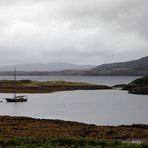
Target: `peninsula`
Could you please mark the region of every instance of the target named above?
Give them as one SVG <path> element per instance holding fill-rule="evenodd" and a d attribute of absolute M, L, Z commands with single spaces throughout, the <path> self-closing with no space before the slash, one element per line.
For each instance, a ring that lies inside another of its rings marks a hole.
<path fill-rule="evenodd" d="M 14 91 L 14 83 L 17 83 L 16 84 L 16 93 L 49 93 L 58 91 L 62 91 L 79 90 L 92 90 L 107 89 L 111 89 L 111 87 L 104 85 L 97 85 L 88 83 L 80 82 L 70 82 L 58 80 L 56 81 L 41 81 L 23 80 L 18 80 L 15 82 L 13 81 L 15 80 L 0 80 L 0 93 L 13 93 Z"/>

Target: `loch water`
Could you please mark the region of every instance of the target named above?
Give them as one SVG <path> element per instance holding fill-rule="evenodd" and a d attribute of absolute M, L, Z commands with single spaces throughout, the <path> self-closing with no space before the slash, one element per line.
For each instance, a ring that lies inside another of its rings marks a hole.
<path fill-rule="evenodd" d="M 148 99 L 147 95 L 138 95 L 130 94 L 126 91 L 116 90 L 79 90 L 75 91 L 70 91 L 50 93 L 40 94 L 27 94 L 29 98 L 28 102 L 20 103 L 7 103 L 4 99 L 0 106 L 0 115 L 25 116 L 37 118 L 48 119 L 57 119 L 75 121 L 93 124 L 102 125 L 112 125 L 135 124 L 148 124 Z M 117 84 L 129 83 L 138 77 L 88 77 L 18 77 L 18 79 L 22 79 L 41 80 L 39 81 L 46 80 L 60 80 L 75 81 L 88 82 L 96 84 L 105 84 L 111 86 Z M 1 93 L 0 96 L 1 98 L 6 97 L 10 97 L 14 94 Z M 0 79 L 11 79 L 11 77 L 0 77 Z M 23 95 L 22 93 L 17 95 Z"/>

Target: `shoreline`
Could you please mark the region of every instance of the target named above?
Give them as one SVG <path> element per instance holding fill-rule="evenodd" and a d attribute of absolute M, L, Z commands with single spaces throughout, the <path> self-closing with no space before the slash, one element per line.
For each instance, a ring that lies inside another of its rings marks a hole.
<path fill-rule="evenodd" d="M 136 79 L 136 80 L 128 84 L 118 84 L 111 86 L 104 85 L 100 85 L 82 82 L 72 82 L 60 80 L 43 81 L 25 80 L 16 80 L 18 81 L 10 80 L 0 80 L 0 93 L 14 93 L 14 85 L 16 89 L 15 90 L 16 93 L 49 93 L 62 91 L 66 91 L 83 90 L 114 90 L 118 89 L 119 90 L 124 90 L 129 92 L 127 93 L 135 94 L 148 95 L 148 87 L 147 82 L 148 78 L 147 77 L 143 77 L 143 78 Z M 142 83 L 138 84 L 139 81 L 142 81 Z M 136 82 L 137 84 L 134 83 Z M 144 84 L 145 83 L 147 84 Z"/>
<path fill-rule="evenodd" d="M 0 116 L 0 138 L 6 138 L 27 137 L 37 137 L 35 138 L 46 137 L 50 138 L 59 137 L 73 137 L 80 138 L 80 137 L 100 139 L 110 139 L 125 140 L 123 141 L 130 140 L 137 140 L 148 141 L 148 125 L 140 124 L 127 125 L 113 126 L 102 126 L 77 122 L 71 121 L 66 121 L 55 119 L 37 119 L 29 117 L 25 117 L 7 116 Z"/>

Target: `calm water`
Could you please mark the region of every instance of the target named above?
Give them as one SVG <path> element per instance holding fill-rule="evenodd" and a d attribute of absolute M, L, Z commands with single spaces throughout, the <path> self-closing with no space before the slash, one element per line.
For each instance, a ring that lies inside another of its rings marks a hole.
<path fill-rule="evenodd" d="M 29 100 L 25 103 L 7 103 L 3 100 L 0 104 L 0 115 L 28 116 L 38 118 L 43 118 L 58 119 L 76 121 L 94 124 L 101 125 L 113 125 L 130 124 L 137 123 L 148 124 L 148 97 L 145 95 L 137 95 L 129 94 L 125 91 L 115 90 L 96 90 L 84 91 L 80 91 L 58 92 L 54 93 L 44 94 L 28 94 Z M 73 79 L 77 79 L 77 81 L 91 82 L 102 84 L 106 84 L 113 85 L 117 83 L 127 83 L 136 78 L 134 77 L 119 77 L 83 77 L 82 79 L 79 77 L 68 77 L 63 80 L 69 80 L 76 81 Z M 14 94 L 2 94 L 1 92 L 0 96 L 1 98 L 5 97 L 9 97 Z M 86 79 L 88 81 L 83 81 Z"/>
<path fill-rule="evenodd" d="M 63 80 L 68 81 L 81 82 L 85 82 L 97 84 L 103 84 L 108 85 L 112 86 L 110 85 L 121 84 L 125 84 L 129 83 L 134 80 L 138 78 L 139 77 L 133 76 L 123 76 L 125 77 L 121 76 L 66 76 L 68 77 L 64 76 L 44 76 L 46 77 L 42 76 L 17 76 L 17 79 L 21 80 L 22 79 L 26 79 L 42 81 L 51 80 Z M 0 80 L 9 79 L 14 79 L 14 77 L 12 76 L 0 76 Z"/>

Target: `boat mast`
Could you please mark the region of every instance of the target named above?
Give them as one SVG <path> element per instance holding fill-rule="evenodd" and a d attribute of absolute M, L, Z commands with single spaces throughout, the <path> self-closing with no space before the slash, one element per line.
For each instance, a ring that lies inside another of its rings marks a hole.
<path fill-rule="evenodd" d="M 16 67 L 14 70 L 14 99 L 16 99 Z"/>

